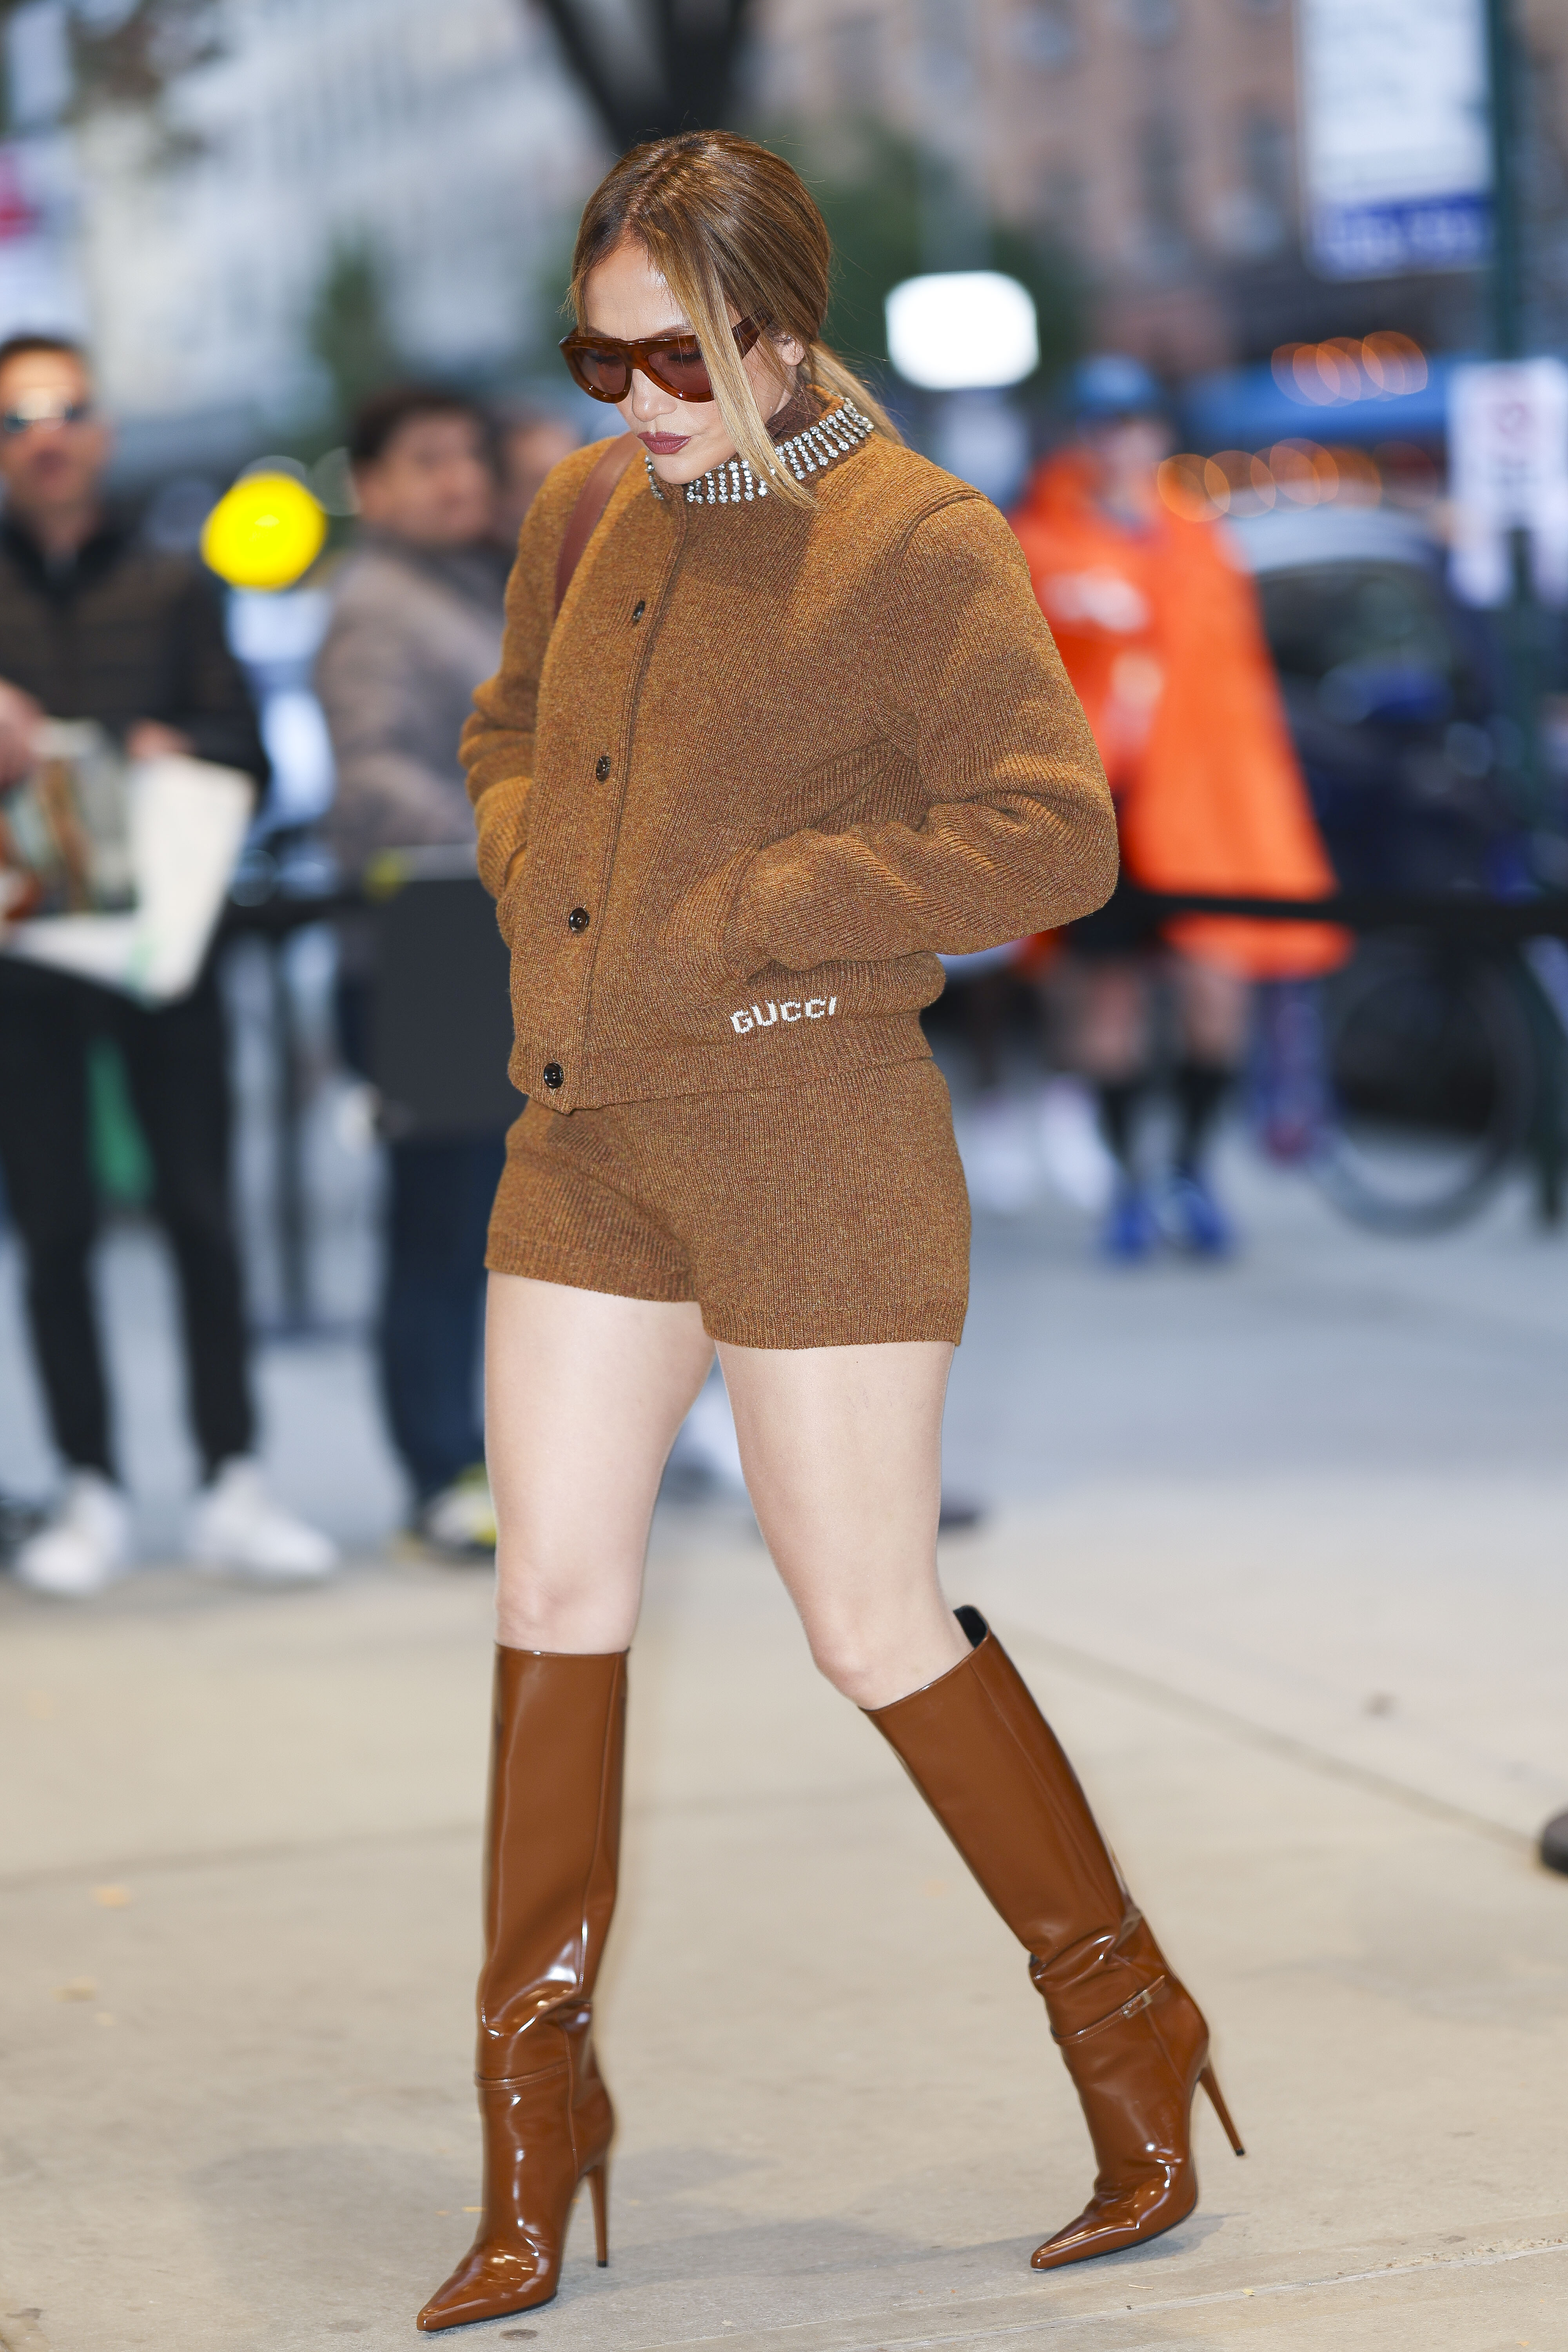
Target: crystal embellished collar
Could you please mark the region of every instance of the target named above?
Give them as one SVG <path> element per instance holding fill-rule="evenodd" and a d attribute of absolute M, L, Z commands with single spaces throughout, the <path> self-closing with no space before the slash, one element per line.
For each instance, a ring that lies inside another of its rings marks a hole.
<path fill-rule="evenodd" d="M 790 438 L 776 445 L 776 457 L 802 482 L 851 452 L 875 429 L 872 422 L 846 397 L 837 407 Z M 736 456 L 685 485 L 686 502 L 710 505 L 754 501 L 769 495 L 769 484 L 758 478 L 746 458 Z M 644 455 L 650 488 L 661 500 L 666 494 L 655 473 L 650 457 Z"/>

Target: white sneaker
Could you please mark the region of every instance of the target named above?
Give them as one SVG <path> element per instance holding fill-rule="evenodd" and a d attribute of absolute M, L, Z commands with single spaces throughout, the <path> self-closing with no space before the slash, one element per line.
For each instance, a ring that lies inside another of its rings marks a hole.
<path fill-rule="evenodd" d="M 191 1517 L 191 1554 L 197 1565 L 208 1569 L 226 1569 L 266 1578 L 307 1580 L 325 1577 L 338 1563 L 339 1550 L 330 1538 L 287 1512 L 269 1498 L 258 1463 L 247 1457 L 237 1457 L 224 1464 L 196 1500 Z"/>
<path fill-rule="evenodd" d="M 415 1522 L 416 1532 L 435 1549 L 455 1558 L 485 1559 L 494 1555 L 497 1540 L 496 1517 L 486 1469 L 482 1464 L 474 1465 L 426 1500 L 418 1509 Z"/>
<path fill-rule="evenodd" d="M 1037 1202 L 1042 1189 L 1042 1171 L 1031 1123 L 1026 1106 L 1011 1095 L 990 1091 L 973 1105 L 959 1129 L 959 1144 L 969 1192 L 975 1205 L 994 1214 L 1008 1216 L 1021 1213 Z"/>
<path fill-rule="evenodd" d="M 1085 1081 L 1070 1076 L 1058 1076 L 1046 1082 L 1037 1095 L 1036 1108 L 1037 1130 L 1042 1163 L 1052 1185 L 1069 1204 L 1098 1219 L 1105 1214 L 1115 1192 L 1120 1171 L 1101 1135 L 1094 1094 Z"/>
<path fill-rule="evenodd" d="M 34 1591 L 60 1597 L 86 1597 L 100 1591 L 125 1571 L 129 1564 L 131 1519 L 128 1500 L 118 1487 L 96 1470 L 76 1470 L 70 1474 L 63 1498 L 44 1527 L 19 1546 L 12 1566 L 17 1580 Z"/>

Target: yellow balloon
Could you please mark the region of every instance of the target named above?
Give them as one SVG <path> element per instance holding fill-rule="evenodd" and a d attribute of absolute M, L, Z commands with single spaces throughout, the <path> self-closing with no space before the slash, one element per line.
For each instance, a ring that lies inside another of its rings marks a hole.
<path fill-rule="evenodd" d="M 233 587 L 277 591 L 293 584 L 315 561 L 327 533 L 325 510 L 301 482 L 288 474 L 259 472 L 240 478 L 214 507 L 203 529 L 201 549 L 208 566 Z"/>

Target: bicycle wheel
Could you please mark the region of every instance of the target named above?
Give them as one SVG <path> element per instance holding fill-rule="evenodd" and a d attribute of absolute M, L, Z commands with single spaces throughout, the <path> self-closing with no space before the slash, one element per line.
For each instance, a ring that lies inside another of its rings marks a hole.
<path fill-rule="evenodd" d="M 1313 1177 L 1331 1204 L 1353 1222 L 1382 1234 L 1418 1235 L 1449 1229 L 1476 1213 L 1499 1183 L 1528 1132 L 1533 1088 L 1533 1048 L 1528 1017 L 1509 973 L 1487 955 L 1432 940 L 1400 938 L 1366 940 L 1349 965 L 1324 986 L 1324 1024 L 1330 1121 Z"/>

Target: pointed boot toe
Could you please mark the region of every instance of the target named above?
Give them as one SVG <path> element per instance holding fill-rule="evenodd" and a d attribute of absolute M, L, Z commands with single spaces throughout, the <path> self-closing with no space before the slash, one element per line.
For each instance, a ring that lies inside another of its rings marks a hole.
<path fill-rule="evenodd" d="M 479 2242 L 418 2313 L 416 2325 L 421 2332 L 432 2332 L 525 2311 L 553 2299 L 558 2284 L 558 2265 L 549 2264 L 537 2250 L 510 2249 Z"/>
<path fill-rule="evenodd" d="M 515 2209 L 493 2221 L 488 2213 L 467 2257 L 417 2314 L 416 2327 L 426 2333 L 532 2310 L 553 2299 L 558 2290 L 564 2246 L 575 2189 L 580 2179 L 585 2179 L 592 2195 L 598 2266 L 607 2265 L 606 2155 L 611 2124 L 605 2101 L 604 2145 L 581 2166 L 566 2152 L 548 2167 L 546 2191 L 539 2195 L 539 2165 L 530 2166 L 530 2211 Z M 505 2169 L 492 2139 L 491 2153 L 494 2172 Z M 486 2119 L 492 2128 L 496 2119 L 492 2107 Z"/>
<path fill-rule="evenodd" d="M 1177 2225 L 1195 2209 L 1198 2192 L 1195 2173 L 1190 2164 L 1133 2185 L 1121 2184 L 1108 2194 L 1097 2190 L 1085 2210 L 1036 2250 L 1031 2258 L 1031 2268 L 1047 2270 L 1122 2250 L 1147 2241 Z"/>

